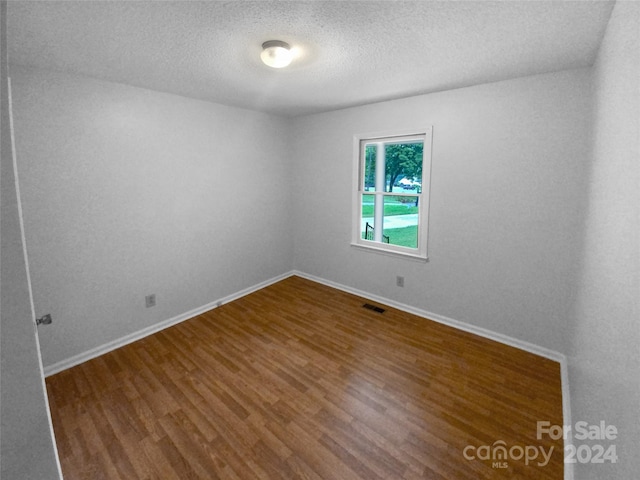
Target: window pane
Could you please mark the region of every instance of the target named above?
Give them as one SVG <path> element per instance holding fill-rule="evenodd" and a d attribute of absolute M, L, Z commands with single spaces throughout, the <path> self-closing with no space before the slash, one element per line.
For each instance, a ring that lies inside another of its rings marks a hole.
<path fill-rule="evenodd" d="M 390 196 L 388 195 L 384 197 L 384 219 L 383 242 L 410 248 L 418 248 L 419 201 L 419 196 Z"/>
<path fill-rule="evenodd" d="M 367 194 L 363 194 L 361 201 L 361 238 L 374 241 L 374 211 L 375 195 Z"/>
<path fill-rule="evenodd" d="M 423 152 L 424 141 L 412 141 L 410 142 L 387 143 L 385 146 L 385 183 L 387 192 L 407 192 L 414 191 L 421 194 L 422 180 Z"/>
<path fill-rule="evenodd" d="M 376 166 L 377 144 L 365 144 L 364 162 L 363 179 L 364 184 L 363 187 L 363 191 L 374 191 L 376 182 Z"/>

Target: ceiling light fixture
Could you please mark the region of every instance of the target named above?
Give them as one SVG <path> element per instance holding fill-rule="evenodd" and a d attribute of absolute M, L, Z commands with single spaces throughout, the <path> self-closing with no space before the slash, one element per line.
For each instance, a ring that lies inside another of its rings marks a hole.
<path fill-rule="evenodd" d="M 293 58 L 293 55 L 289 45 L 285 42 L 277 40 L 271 40 L 263 43 L 262 46 L 263 50 L 260 56 L 262 61 L 268 66 L 274 68 L 282 68 L 288 66 L 291 62 Z"/>

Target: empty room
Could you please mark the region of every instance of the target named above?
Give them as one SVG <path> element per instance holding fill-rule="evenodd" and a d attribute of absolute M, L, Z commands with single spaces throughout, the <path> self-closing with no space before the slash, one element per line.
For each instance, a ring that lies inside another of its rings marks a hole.
<path fill-rule="evenodd" d="M 640 469 L 640 61 L 640 2 L 619 1 L 118 1 L 2 1 L 1 223 L 0 476 L 4 479 L 222 479 L 401 480 L 428 479 L 632 479 Z"/>

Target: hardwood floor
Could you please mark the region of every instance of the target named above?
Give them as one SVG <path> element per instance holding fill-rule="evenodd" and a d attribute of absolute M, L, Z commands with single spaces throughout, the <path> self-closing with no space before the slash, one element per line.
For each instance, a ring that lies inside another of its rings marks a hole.
<path fill-rule="evenodd" d="M 560 370 L 558 363 L 390 308 L 382 314 L 362 307 L 366 300 L 295 276 L 139 341 L 46 379 L 56 437 L 65 479 L 231 479 L 388 480 L 439 479 L 563 479 L 563 442 L 536 438 L 537 420 L 562 425 Z M 505 460 L 483 459 L 501 445 L 511 452 Z M 529 461 L 515 458 L 527 450 L 532 457 L 535 447 L 539 457 Z M 554 450 L 546 467 L 540 448 L 546 452 Z"/>

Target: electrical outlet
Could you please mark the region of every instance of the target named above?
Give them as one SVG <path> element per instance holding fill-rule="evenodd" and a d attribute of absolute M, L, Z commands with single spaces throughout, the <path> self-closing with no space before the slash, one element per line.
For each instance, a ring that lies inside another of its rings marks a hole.
<path fill-rule="evenodd" d="M 147 295 L 145 298 L 145 303 L 147 308 L 152 307 L 156 305 L 156 295 L 154 294 L 150 294 L 152 295 Z"/>
<path fill-rule="evenodd" d="M 396 279 L 396 285 L 399 287 L 404 287 L 404 277 L 402 276 L 397 276 Z"/>

